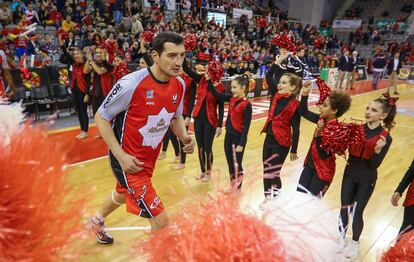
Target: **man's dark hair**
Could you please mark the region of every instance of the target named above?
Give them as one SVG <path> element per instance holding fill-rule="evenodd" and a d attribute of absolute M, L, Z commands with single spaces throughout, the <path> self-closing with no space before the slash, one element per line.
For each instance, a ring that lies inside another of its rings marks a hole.
<path fill-rule="evenodd" d="M 163 33 L 159 33 L 153 40 L 151 44 L 151 46 L 152 50 L 156 51 L 160 56 L 163 51 L 164 51 L 164 44 L 168 42 L 171 43 L 178 45 L 182 44 L 184 42 L 182 36 L 176 33 L 172 32 L 161 32 Z"/>

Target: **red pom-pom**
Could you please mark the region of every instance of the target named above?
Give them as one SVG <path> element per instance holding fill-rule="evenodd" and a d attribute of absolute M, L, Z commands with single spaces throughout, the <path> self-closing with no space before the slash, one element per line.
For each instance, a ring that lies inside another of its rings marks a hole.
<path fill-rule="evenodd" d="M 140 255 L 144 251 L 148 256 L 148 261 L 172 261 L 176 262 L 193 261 L 210 261 L 214 262 L 229 261 L 299 261 L 299 258 L 289 255 L 281 239 L 273 229 L 262 222 L 256 217 L 243 214 L 239 211 L 239 205 L 233 196 L 226 195 L 208 199 L 205 203 L 187 205 L 181 209 L 180 215 L 173 219 L 168 227 L 153 232 L 145 243 L 137 245 Z"/>
<path fill-rule="evenodd" d="M 108 39 L 103 43 L 102 47 L 107 51 L 109 57 L 108 62 L 112 64 L 115 58 L 115 56 L 118 52 L 118 44 L 116 40 Z"/>
<path fill-rule="evenodd" d="M 364 130 L 363 125 L 355 123 L 347 123 L 335 121 L 331 121 L 327 123 L 326 122 L 321 134 L 322 140 L 321 147 L 327 152 L 344 156 L 347 149 L 352 146 L 361 144 L 365 138 L 365 134 Z"/>
<path fill-rule="evenodd" d="M 190 34 L 184 37 L 184 42 L 185 50 L 188 51 L 193 51 L 197 45 L 197 35 L 195 34 Z"/>
<path fill-rule="evenodd" d="M 114 76 L 116 81 L 117 81 L 129 73 L 128 66 L 126 62 L 124 61 L 122 61 L 114 68 L 113 73 Z"/>
<path fill-rule="evenodd" d="M 414 230 L 412 230 L 402 235 L 399 240 L 382 255 L 380 261 L 383 262 L 406 261 L 414 261 Z"/>
<path fill-rule="evenodd" d="M 331 89 L 319 76 L 318 78 L 317 76 L 316 81 L 319 91 L 320 95 L 319 100 L 317 103 L 317 105 L 323 104 L 323 103 L 325 100 L 329 95 L 331 91 Z"/>
<path fill-rule="evenodd" d="M 219 82 L 222 77 L 223 77 L 224 73 L 223 67 L 222 67 L 221 63 L 217 61 L 213 61 L 208 64 L 208 73 L 210 76 L 212 82 L 214 83 Z"/>
<path fill-rule="evenodd" d="M 63 31 L 63 28 L 59 28 L 56 33 L 58 37 L 59 38 L 63 40 L 65 40 L 68 36 L 68 31 L 67 33 L 64 29 Z"/>
<path fill-rule="evenodd" d="M 286 49 L 290 52 L 296 52 L 296 47 L 291 38 L 285 33 L 282 33 L 277 35 L 272 39 L 271 44 L 274 45 L 278 46 L 280 48 Z"/>
<path fill-rule="evenodd" d="M 154 32 L 147 30 L 143 32 L 143 38 L 145 42 L 152 42 L 153 39 L 155 35 Z"/>
<path fill-rule="evenodd" d="M 365 139 L 364 125 L 355 123 L 349 123 L 348 122 L 347 127 L 349 130 L 349 146 L 358 145 L 362 143 Z"/>
<path fill-rule="evenodd" d="M 77 260 L 75 254 L 66 249 L 74 240 L 78 241 L 79 235 L 83 227 L 80 222 L 82 217 L 84 200 L 74 200 L 78 195 L 70 190 L 64 167 L 66 163 L 65 152 L 71 144 L 65 144 L 50 142 L 46 132 L 39 127 L 32 127 L 29 123 L 19 126 L 19 131 L 10 135 L 10 131 L 2 130 L 11 137 L 0 141 L 0 150 L 1 154 L 0 163 L 0 255 L 1 261 L 50 261 Z M 3 143 L 7 139 L 8 143 Z M 50 152 L 60 152 L 52 154 Z"/>
<path fill-rule="evenodd" d="M 349 143 L 349 130 L 346 123 L 339 122 L 336 120 L 334 121 L 330 121 L 325 124 L 321 134 L 322 137 L 321 148 L 328 152 L 332 154 L 345 155 L 346 150 L 348 149 Z"/>

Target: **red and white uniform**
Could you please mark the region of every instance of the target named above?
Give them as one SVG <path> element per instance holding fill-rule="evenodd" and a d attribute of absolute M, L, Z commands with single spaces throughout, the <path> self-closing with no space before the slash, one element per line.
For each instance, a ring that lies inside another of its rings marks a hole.
<path fill-rule="evenodd" d="M 181 77 L 172 78 L 166 83 L 156 80 L 148 67 L 127 75 L 120 79 L 114 86 L 105 99 L 98 111 L 103 119 L 113 122 L 114 132 L 123 150 L 143 162 L 143 170 L 133 174 L 125 174 L 114 156 L 109 152 L 111 165 L 118 182 L 116 191 L 128 193 L 126 199 L 127 211 L 140 216 L 148 218 L 156 216 L 163 211 L 163 205 L 152 186 L 151 179 L 160 148 L 161 142 L 170 125 L 172 119 L 181 117 L 182 113 L 185 84 Z"/>

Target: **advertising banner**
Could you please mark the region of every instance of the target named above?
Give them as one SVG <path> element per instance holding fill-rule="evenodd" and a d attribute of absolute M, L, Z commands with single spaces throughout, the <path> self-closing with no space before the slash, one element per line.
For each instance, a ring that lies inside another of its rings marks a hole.
<path fill-rule="evenodd" d="M 334 20 L 333 23 L 332 27 L 334 28 L 347 29 L 351 29 L 355 28 L 355 29 L 361 26 L 362 20 Z"/>

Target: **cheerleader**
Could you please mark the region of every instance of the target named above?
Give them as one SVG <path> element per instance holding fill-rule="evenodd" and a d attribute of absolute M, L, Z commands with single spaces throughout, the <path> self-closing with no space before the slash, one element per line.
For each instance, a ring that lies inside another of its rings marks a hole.
<path fill-rule="evenodd" d="M 118 55 L 116 55 L 114 59 L 114 65 L 113 74 L 115 82 L 116 82 L 124 76 L 130 73 L 128 67 L 128 66 L 123 57 L 124 56 Z"/>
<path fill-rule="evenodd" d="M 286 69 L 281 63 L 286 60 L 289 54 L 285 49 L 281 49 L 281 53 L 278 57 L 275 62 L 270 68 L 266 76 L 270 92 L 272 95 L 272 100 L 267 120 L 262 130 L 266 135 L 263 147 L 263 154 L 262 154 L 264 174 L 263 178 L 265 201 L 269 200 L 277 195 L 282 186 L 280 175 L 281 168 L 290 150 L 290 157 L 291 161 L 297 160 L 297 148 L 299 139 L 300 127 L 299 101 L 295 98 L 299 93 L 302 86 L 302 81 L 299 77 L 292 73 L 285 73 Z"/>
<path fill-rule="evenodd" d="M 208 182 L 211 178 L 211 173 L 213 158 L 212 147 L 215 134 L 218 138 L 222 132 L 222 126 L 224 111 L 224 104 L 216 99 L 208 90 L 208 85 L 205 76 L 199 74 L 191 70 L 188 66 L 186 61 L 184 59 L 183 68 L 184 72 L 192 78 L 198 83 L 196 93 L 196 101 L 193 112 L 195 133 L 198 150 L 201 174 L 195 178 L 204 182 Z M 215 87 L 219 92 L 223 93 L 225 90 L 224 86 L 220 83 Z M 218 116 L 217 113 L 217 107 L 218 109 Z"/>
<path fill-rule="evenodd" d="M 399 235 L 408 232 L 414 228 L 414 159 L 409 168 L 394 193 L 391 199 L 392 206 L 397 206 L 398 202 L 406 188 L 408 187 L 408 189 L 405 200 L 403 204 L 404 208 L 404 216 L 402 224 L 399 231 Z"/>
<path fill-rule="evenodd" d="M 92 49 L 87 49 L 86 55 L 87 61 L 85 64 L 83 71 L 84 74 L 91 74 L 93 71 L 93 86 L 91 92 L 92 98 L 92 102 L 93 116 L 95 114 L 105 98 L 107 96 L 113 85 L 113 79 L 112 75 L 113 67 L 106 59 L 107 53 L 104 48 L 100 46 L 96 48 L 96 61 L 94 58 Z M 90 95 L 86 94 L 87 100 L 89 100 L 89 96 Z"/>
<path fill-rule="evenodd" d="M 70 86 L 72 93 L 73 98 L 80 125 L 81 132 L 76 137 L 79 139 L 84 139 L 88 137 L 88 133 L 89 119 L 87 112 L 87 108 L 89 88 L 90 79 L 88 75 L 83 72 L 85 64 L 85 59 L 82 52 L 76 46 L 73 50 L 73 56 L 69 55 L 65 46 L 64 45 L 64 41 L 60 40 L 59 44 L 60 44 L 63 54 L 67 59 L 68 63 L 72 68 L 72 78 L 70 82 Z"/>
<path fill-rule="evenodd" d="M 377 169 L 381 164 L 387 153 L 392 142 L 392 137 L 388 134 L 395 124 L 394 120 L 397 111 L 395 103 L 396 99 L 391 97 L 386 94 L 386 98 L 379 98 L 372 101 L 368 104 L 365 114 L 366 123 L 362 126 L 365 134 L 365 139 L 361 144 L 353 145 L 349 148 L 349 156 L 343 177 L 341 192 L 341 204 L 342 208 L 340 212 L 340 231 L 344 239 L 348 228 L 349 210 L 352 206 L 353 212 L 352 233 L 353 231 L 352 242 L 345 248 L 345 255 L 349 258 L 356 258 L 359 254 L 359 239 L 364 226 L 363 215 L 364 210 L 374 190 L 377 178 Z"/>
<path fill-rule="evenodd" d="M 333 179 L 335 172 L 335 153 L 331 153 L 324 150 L 321 146 L 322 139 L 321 134 L 325 125 L 337 124 L 337 119 L 345 113 L 349 108 L 351 104 L 351 99 L 349 95 L 340 91 L 332 91 L 329 95 L 319 107 L 319 115 L 308 110 L 308 96 L 311 89 L 311 83 L 307 82 L 304 86 L 300 106 L 300 113 L 303 117 L 317 125 L 309 151 L 304 164 L 304 168 L 301 174 L 297 191 L 302 192 L 309 192 L 315 195 L 322 197 L 325 193 Z"/>
<path fill-rule="evenodd" d="M 223 102 L 230 102 L 226 124 L 226 132 L 224 142 L 224 148 L 229 170 L 231 185 L 232 190 L 236 189 L 240 190 L 242 185 L 243 173 L 242 161 L 247 141 L 247 137 L 251 121 L 252 113 L 252 106 L 250 102 L 246 97 L 249 83 L 248 77 L 244 76 L 237 76 L 231 83 L 231 89 L 232 95 L 218 92 L 211 81 L 210 76 L 206 73 L 206 79 L 208 82 L 209 91 L 219 100 Z M 233 162 L 236 158 L 237 163 Z"/>

